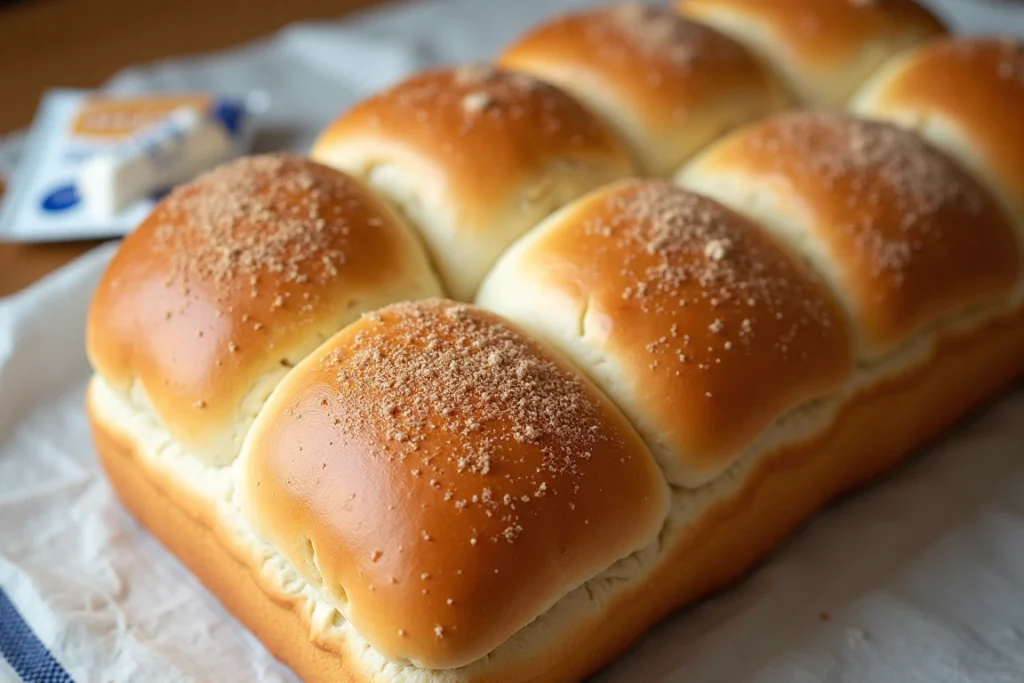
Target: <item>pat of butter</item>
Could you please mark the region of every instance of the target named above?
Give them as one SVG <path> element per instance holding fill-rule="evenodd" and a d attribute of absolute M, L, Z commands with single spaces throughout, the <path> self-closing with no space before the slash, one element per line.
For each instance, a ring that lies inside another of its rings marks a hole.
<path fill-rule="evenodd" d="M 97 217 L 112 218 L 134 202 L 155 192 L 169 188 L 237 155 L 237 139 L 241 132 L 237 123 L 244 114 L 238 105 L 221 104 L 219 108 L 207 111 L 186 107 L 174 110 L 164 118 L 112 150 L 97 154 L 85 164 L 79 175 L 79 189 L 86 204 Z"/>
<path fill-rule="evenodd" d="M 118 236 L 130 232 L 150 213 L 160 193 L 210 167 L 245 152 L 251 139 L 254 115 L 266 106 L 264 93 L 254 93 L 244 98 L 216 98 L 207 94 L 187 94 L 128 96 L 59 89 L 50 91 L 44 96 L 6 195 L 0 205 L 0 239 L 31 242 L 74 240 Z"/>

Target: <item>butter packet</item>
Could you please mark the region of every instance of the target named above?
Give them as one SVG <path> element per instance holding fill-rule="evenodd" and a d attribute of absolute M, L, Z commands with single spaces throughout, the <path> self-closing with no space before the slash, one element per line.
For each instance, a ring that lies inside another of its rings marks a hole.
<path fill-rule="evenodd" d="M 264 105 L 261 94 L 240 99 L 216 98 L 207 94 L 118 95 L 57 88 L 45 94 L 4 198 L 0 202 L 0 240 L 30 242 L 67 241 L 120 236 L 132 231 L 150 212 L 158 198 L 170 188 L 215 165 L 247 151 L 252 137 L 253 117 Z"/>

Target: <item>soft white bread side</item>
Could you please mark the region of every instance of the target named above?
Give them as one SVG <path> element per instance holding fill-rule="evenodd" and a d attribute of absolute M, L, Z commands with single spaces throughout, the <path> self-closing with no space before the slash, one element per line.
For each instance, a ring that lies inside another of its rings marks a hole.
<path fill-rule="evenodd" d="M 604 124 L 566 93 L 531 76 L 509 72 L 485 65 L 471 65 L 419 74 L 353 108 L 327 127 L 313 147 L 312 158 L 360 177 L 402 212 L 419 231 L 449 292 L 455 299 L 470 300 L 485 272 L 508 245 L 558 207 L 599 185 L 635 174 L 627 150 Z"/>
<path fill-rule="evenodd" d="M 834 392 L 847 382 L 852 368 L 851 340 L 841 310 L 818 278 L 756 225 L 718 203 L 672 186 L 667 181 L 633 180 L 602 188 L 555 214 L 506 253 L 481 287 L 477 303 L 506 316 L 553 343 L 596 380 L 640 429 L 672 483 L 694 488 L 719 476 L 779 418 L 800 405 Z"/>
<path fill-rule="evenodd" d="M 257 531 L 387 659 L 419 668 L 448 669 L 466 665 L 487 655 L 573 589 L 656 538 L 667 512 L 667 486 L 641 439 L 614 405 L 567 364 L 493 314 L 451 301 L 429 300 L 391 306 L 365 316 L 320 347 L 282 380 L 252 428 L 240 459 L 237 484 L 241 509 Z"/>
<path fill-rule="evenodd" d="M 944 34 L 946 30 L 940 20 L 914 0 L 676 0 L 676 6 L 684 15 L 715 27 L 753 50 L 775 69 L 799 101 L 812 106 L 841 106 L 867 78 L 889 58 Z"/>
<path fill-rule="evenodd" d="M 1024 43 L 1018 38 L 955 37 L 935 42 L 889 63 L 867 82 L 851 103 L 852 110 L 862 116 L 883 119 L 912 129 L 975 173 L 996 195 L 1015 219 L 1024 241 Z"/>
<path fill-rule="evenodd" d="M 500 56 L 498 62 L 507 68 L 532 74 L 567 90 L 608 122 L 627 140 L 643 174 L 667 176 L 694 152 L 732 128 L 783 108 L 789 100 L 775 75 L 741 45 L 710 27 L 686 20 L 668 8 L 629 3 L 575 12 L 552 19 L 521 37 Z"/>
<path fill-rule="evenodd" d="M 125 399 L 151 408 L 174 438 L 210 463 L 229 463 L 237 454 L 251 421 L 274 386 L 296 362 L 361 313 L 394 301 L 440 295 L 440 287 L 415 236 L 390 209 L 355 180 L 339 172 L 290 154 L 248 157 L 219 168 L 172 192 L 123 243 L 98 286 L 87 321 L 87 349 L 92 365 Z"/>
<path fill-rule="evenodd" d="M 710 147 L 681 171 L 677 178 L 682 185 L 712 197 L 761 223 L 805 258 L 830 285 L 851 316 L 860 358 L 870 360 L 889 352 L 914 335 L 964 310 L 996 303 L 1019 283 L 1021 246 L 1011 223 L 999 204 L 960 166 L 910 132 L 888 124 L 857 119 L 841 113 L 794 111 L 752 124 Z"/>

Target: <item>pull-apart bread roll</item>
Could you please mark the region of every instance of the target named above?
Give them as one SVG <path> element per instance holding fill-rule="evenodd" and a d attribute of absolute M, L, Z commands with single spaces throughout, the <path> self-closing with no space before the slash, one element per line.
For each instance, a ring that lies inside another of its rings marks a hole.
<path fill-rule="evenodd" d="M 125 409 L 150 413 L 160 427 L 207 464 L 224 465 L 234 459 L 253 417 L 277 382 L 294 364 L 362 312 L 399 300 L 437 296 L 441 290 L 414 235 L 391 211 L 354 180 L 337 171 L 287 154 L 246 158 L 209 173 L 171 193 L 124 242 L 98 286 L 88 319 L 87 344 L 89 357 L 105 389 L 117 393 Z"/>
<path fill-rule="evenodd" d="M 912 0 L 676 0 L 676 5 L 684 15 L 713 26 L 752 49 L 774 68 L 798 100 L 810 105 L 837 106 L 847 101 L 861 83 L 888 59 L 905 50 L 921 44 L 946 32 L 942 23 L 926 9 Z"/>
<path fill-rule="evenodd" d="M 864 116 L 884 119 L 911 128 L 974 172 L 1006 204 L 1024 236 L 1024 45 L 1018 38 L 990 38 L 958 37 L 936 42 L 889 63 L 859 91 L 852 104 L 854 111 Z"/>
<path fill-rule="evenodd" d="M 460 667 L 486 656 L 574 588 L 654 539 L 666 515 L 667 485 L 645 446 L 619 411 L 596 388 L 535 341 L 488 312 L 455 302 L 432 300 L 393 306 L 365 316 L 323 345 L 281 382 L 254 426 L 241 457 L 239 488 L 242 509 L 254 525 L 378 653 L 391 661 L 423 669 Z"/>
<path fill-rule="evenodd" d="M 508 68 L 533 74 L 570 92 L 612 125 L 629 144 L 643 174 L 667 176 L 694 152 L 733 127 L 774 112 L 788 103 L 784 90 L 773 74 L 740 44 L 709 27 L 686 20 L 670 9 L 629 3 L 563 15 L 533 29 L 505 51 L 498 61 Z"/>
<path fill-rule="evenodd" d="M 622 182 L 591 194 L 551 218 L 510 249 L 483 284 L 477 301 L 549 339 L 598 382 L 638 426 L 673 483 L 695 487 L 719 475 L 778 418 L 800 404 L 834 391 L 847 379 L 851 366 L 850 342 L 841 311 L 819 279 L 752 222 L 709 199 L 675 188 L 664 180 Z"/>
<path fill-rule="evenodd" d="M 893 58 L 854 100 L 864 118 L 818 110 L 779 113 L 787 99 L 762 57 L 804 101 L 842 103 L 882 61 L 944 32 L 936 18 L 908 0 L 687 0 L 680 9 L 713 29 L 657 8 L 618 6 L 566 15 L 541 26 L 506 51 L 497 67 L 477 65 L 426 72 L 356 106 L 322 133 L 310 161 L 291 155 L 254 156 L 226 165 L 174 190 L 126 240 L 99 284 L 88 319 L 87 346 L 94 369 L 87 405 L 100 458 L 120 498 L 270 650 L 307 681 L 323 683 L 572 683 L 610 662 L 661 617 L 739 578 L 830 499 L 887 471 L 1024 373 L 1024 57 L 1014 43 L 982 39 L 941 40 Z M 675 182 L 634 177 L 676 170 Z"/>
<path fill-rule="evenodd" d="M 1021 245 L 1005 212 L 965 170 L 911 132 L 884 123 L 861 120 L 840 113 L 792 112 L 746 127 L 709 148 L 680 173 L 679 180 L 685 186 L 715 198 L 758 221 L 803 256 L 830 285 L 852 320 L 860 359 L 876 359 L 929 328 L 972 309 L 1001 303 L 1020 279 Z"/>
<path fill-rule="evenodd" d="M 417 226 L 450 295 L 457 299 L 470 300 L 485 272 L 509 244 L 561 205 L 600 185 L 635 173 L 627 151 L 604 124 L 566 93 L 531 76 L 508 72 L 483 64 L 426 72 L 356 106 L 329 126 L 314 145 L 312 158 L 362 178 Z"/>

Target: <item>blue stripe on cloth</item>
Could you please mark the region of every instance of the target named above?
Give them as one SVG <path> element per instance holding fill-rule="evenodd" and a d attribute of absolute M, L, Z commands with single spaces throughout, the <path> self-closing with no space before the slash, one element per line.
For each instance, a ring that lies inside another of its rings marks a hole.
<path fill-rule="evenodd" d="M 7 661 L 16 673 L 27 683 L 73 683 L 72 679 L 30 629 L 2 589 L 0 589 L 0 653 Z"/>

